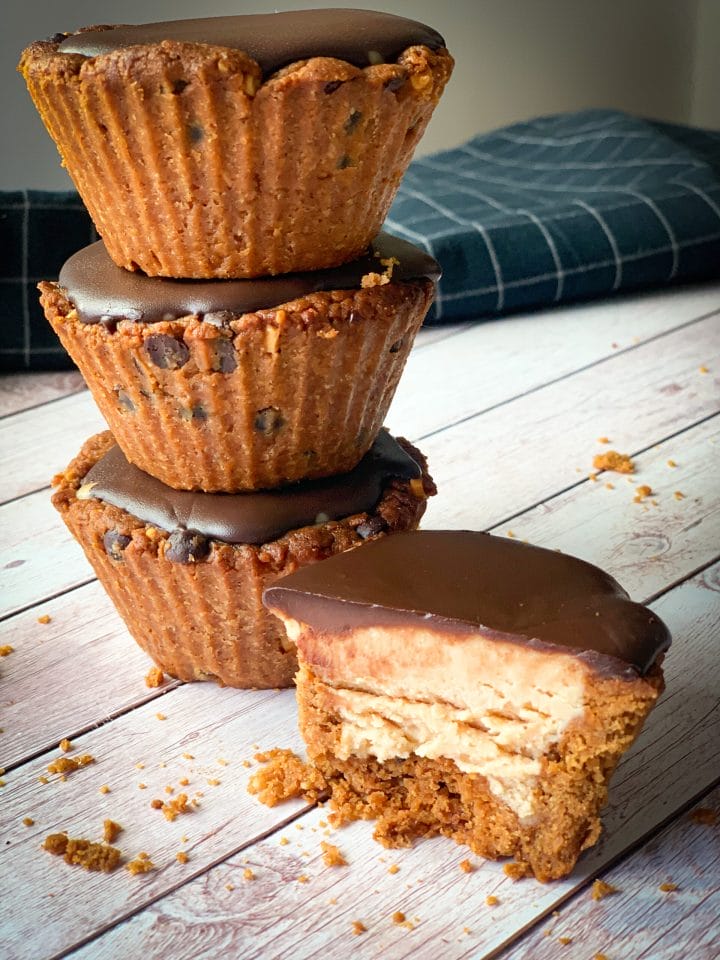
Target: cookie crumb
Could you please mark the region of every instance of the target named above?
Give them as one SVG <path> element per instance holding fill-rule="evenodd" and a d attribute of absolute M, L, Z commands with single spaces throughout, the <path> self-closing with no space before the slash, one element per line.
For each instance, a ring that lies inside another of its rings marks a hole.
<path fill-rule="evenodd" d="M 235 888 L 234 884 L 230 883 L 225 884 L 225 889 L 229 891 L 233 891 Z"/>
<path fill-rule="evenodd" d="M 301 884 L 305 884 L 309 883 L 309 878 L 306 874 L 302 874 L 297 878 L 297 882 Z"/>
<path fill-rule="evenodd" d="M 353 934 L 357 936 L 362 934 L 367 931 L 367 927 L 360 920 L 356 920 L 352 922 L 352 930 Z"/>
<path fill-rule="evenodd" d="M 80 838 L 69 838 L 66 833 L 50 834 L 42 844 L 43 849 L 56 856 L 62 856 L 66 863 L 80 866 L 90 871 L 111 872 L 119 865 L 121 857 L 121 851 L 114 847 Z"/>
<path fill-rule="evenodd" d="M 326 866 L 333 867 L 343 866 L 347 865 L 347 861 L 341 852 L 338 847 L 326 841 L 321 841 L 320 845 L 323 852 L 322 859 Z"/>
<path fill-rule="evenodd" d="M 401 911 L 396 911 L 392 916 L 392 921 L 396 924 L 402 924 L 405 922 L 406 918 L 405 914 Z"/>
<path fill-rule="evenodd" d="M 609 960 L 609 958 L 606 954 L 602 953 L 596 953 L 593 958 L 593 960 Z"/>
<path fill-rule="evenodd" d="M 676 490 L 673 495 L 676 500 L 680 500 L 685 499 L 685 494 L 678 490 Z"/>
<path fill-rule="evenodd" d="M 161 809 L 167 821 L 173 821 L 180 815 L 190 813 L 192 808 L 189 804 L 187 794 L 181 793 L 175 797 L 165 802 L 160 801 L 160 807 L 156 806 L 157 801 L 153 801 L 151 805 L 157 809 Z"/>
<path fill-rule="evenodd" d="M 182 754 L 182 758 L 189 760 L 193 760 L 196 758 L 191 754 L 186 752 Z"/>
<path fill-rule="evenodd" d="M 598 878 L 594 882 L 591 889 L 591 896 L 594 901 L 599 901 L 609 896 L 619 892 L 618 888 Z"/>
<path fill-rule="evenodd" d="M 71 741 L 67 738 L 63 738 L 59 744 L 59 749 L 66 753 L 72 751 L 73 747 Z"/>
<path fill-rule="evenodd" d="M 465 873 L 468 874 L 474 871 L 474 868 L 472 864 L 469 859 L 465 859 L 459 862 L 459 866 L 460 870 Z"/>
<path fill-rule="evenodd" d="M 675 468 L 677 467 L 677 463 L 676 461 L 672 459 L 668 459 L 667 462 L 667 466 L 671 468 Z"/>
<path fill-rule="evenodd" d="M 562 936 L 558 938 L 558 943 L 559 943 L 564 946 L 568 945 L 572 943 L 572 938 L 566 936 Z"/>
<path fill-rule="evenodd" d="M 388 869 L 388 873 L 392 875 L 393 875 L 397 874 L 400 870 L 400 866 L 396 864 L 392 864 Z"/>
<path fill-rule="evenodd" d="M 165 683 L 165 677 L 163 672 L 158 666 L 153 666 L 145 676 L 145 685 L 149 688 L 159 688 Z"/>
<path fill-rule="evenodd" d="M 254 871 L 248 866 L 243 872 L 243 878 L 248 881 L 254 880 L 255 876 Z"/>
<path fill-rule="evenodd" d="M 180 851 L 175 854 L 176 861 L 184 865 L 188 863 L 189 857 L 187 853 L 183 851 Z"/>
<path fill-rule="evenodd" d="M 221 781 L 220 780 L 215 778 L 212 778 L 207 780 L 207 784 L 211 786 L 217 786 L 221 785 Z"/>
<path fill-rule="evenodd" d="M 300 796 L 312 802 L 316 799 L 325 787 L 325 782 L 321 775 L 309 764 L 305 762 L 291 750 L 276 748 L 265 752 L 256 754 L 254 759 L 264 766 L 250 777 L 247 789 L 250 794 L 257 795 L 259 800 L 267 806 L 272 807 L 285 800 Z"/>
<path fill-rule="evenodd" d="M 611 439 L 606 436 L 601 436 L 603 437 L 599 437 L 597 441 L 598 443 L 606 445 L 612 442 Z"/>
<path fill-rule="evenodd" d="M 106 784 L 102 784 L 99 789 L 99 793 L 103 794 L 107 794 L 111 792 L 110 786 Z"/>
<path fill-rule="evenodd" d="M 149 858 L 147 854 L 141 853 L 134 859 L 126 864 L 126 868 L 131 875 L 140 875 L 148 872 L 154 869 L 154 864 Z"/>
<path fill-rule="evenodd" d="M 633 498 L 635 503 L 640 503 L 643 501 L 653 493 L 652 488 L 648 485 L 644 485 L 637 486 L 634 498 Z"/>
<path fill-rule="evenodd" d="M 678 890 L 678 885 L 670 881 L 664 883 L 659 886 L 659 890 L 665 893 L 673 892 Z"/>
<path fill-rule="evenodd" d="M 23 825 L 27 827 L 33 826 L 35 822 L 32 818 L 28 817 L 24 817 L 22 821 Z"/>
<path fill-rule="evenodd" d="M 698 368 L 701 374 L 705 374 L 709 373 L 709 368 L 706 367 L 708 366 L 702 365 Z"/>
<path fill-rule="evenodd" d="M 279 845 L 280 845 L 284 846 L 289 844 L 290 843 L 289 839 L 285 836 L 281 836 L 279 840 Z"/>
<path fill-rule="evenodd" d="M 4 657 L 9 655 L 14 652 L 14 647 L 8 643 L 4 645 L 0 645 L 0 657 Z"/>
<path fill-rule="evenodd" d="M 52 619 L 49 614 L 43 614 L 37 618 L 37 623 L 45 625 L 50 623 Z"/>
<path fill-rule="evenodd" d="M 160 721 L 163 721 L 167 719 L 166 715 L 160 712 L 156 713 L 156 719 Z"/>
<path fill-rule="evenodd" d="M 485 901 L 487 906 L 493 906 L 498 905 L 500 901 L 497 897 L 493 895 L 487 896 Z"/>
<path fill-rule="evenodd" d="M 514 881 L 521 879 L 529 875 L 531 871 L 528 863 L 524 861 L 514 861 L 503 864 L 503 873 Z"/>
<path fill-rule="evenodd" d="M 635 472 L 635 465 L 629 455 L 610 450 L 604 453 L 595 455 L 593 459 L 593 467 L 598 471 L 604 470 L 616 472 L 624 474 L 630 474 Z"/>
<path fill-rule="evenodd" d="M 103 823 L 103 838 L 105 843 L 112 844 L 123 830 L 123 828 L 116 822 L 110 819 L 105 819 Z"/>
<path fill-rule="evenodd" d="M 138 789 L 143 790 L 144 790 L 148 787 L 147 786 L 144 782 L 140 782 L 139 784 L 138 782 Z"/>
<path fill-rule="evenodd" d="M 47 766 L 47 771 L 52 774 L 55 773 L 63 774 L 71 772 L 95 762 L 94 757 L 88 754 L 77 757 L 60 757 Z"/>

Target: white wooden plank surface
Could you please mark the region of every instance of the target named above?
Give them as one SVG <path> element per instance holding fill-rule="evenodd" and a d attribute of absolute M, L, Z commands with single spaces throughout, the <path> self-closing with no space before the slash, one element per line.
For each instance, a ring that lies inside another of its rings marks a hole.
<path fill-rule="evenodd" d="M 567 375 L 587 365 L 609 359 L 627 350 L 631 355 L 639 345 L 720 308 L 717 285 L 695 291 L 688 300 L 686 292 L 675 291 L 671 297 L 660 294 L 565 307 L 538 315 L 524 315 L 468 325 L 462 333 L 429 350 L 412 352 L 386 421 L 393 431 L 417 438 Z M 720 316 L 713 317 L 716 351 L 720 330 Z M 682 335 L 689 342 L 694 338 L 694 329 Z"/>
<path fill-rule="evenodd" d="M 573 377 L 550 385 L 429 437 L 421 442 L 439 489 L 453 494 L 430 502 L 426 524 L 436 526 L 439 514 L 444 525 L 455 528 L 463 524 L 470 505 L 473 509 L 474 528 L 490 527 L 578 482 L 591 471 L 593 455 L 610 448 L 597 443 L 598 437 L 610 437 L 614 449 L 635 455 L 687 426 L 717 412 L 720 395 L 720 341 L 718 321 L 714 318 L 694 324 L 691 337 L 682 329 L 577 373 Z M 698 368 L 704 363 L 715 373 L 701 374 Z"/>
<path fill-rule="evenodd" d="M 0 475 L 0 503 L 49 486 L 52 476 L 66 466 L 84 439 L 108 427 L 87 390 L 82 391 L 43 406 L 40 410 L 30 409 L 0 421 L 0 447 L 3 451 L 3 469 Z M 72 452 L 68 455 L 68 428 L 80 441 L 71 448 Z"/>
<path fill-rule="evenodd" d="M 95 763 L 69 775 L 65 783 L 53 775 L 46 786 L 37 782 L 57 750 L 5 774 L 0 832 L 6 844 L 0 877 L 4 908 L 2 923 L 14 932 L 3 937 L 3 947 L 11 958 L 49 956 L 73 946 L 87 934 L 98 931 L 268 832 L 307 806 L 293 800 L 281 810 L 265 808 L 246 792 L 246 783 L 251 770 L 241 764 L 258 749 L 270 749 L 280 742 L 299 749 L 293 691 L 240 691 L 202 684 L 181 685 L 158 698 L 75 740 L 76 753 L 94 755 Z M 109 876 L 74 870 L 69 878 L 67 865 L 38 848 L 45 835 L 67 829 L 71 836 L 100 839 L 104 817 L 116 819 L 125 829 L 117 844 L 131 857 L 144 849 L 158 868 L 142 877 L 131 877 L 122 869 Z M 165 785 L 194 797 L 201 790 L 200 808 L 170 823 L 148 804 L 155 798 L 166 800 Z M 10 895 L 17 889 L 36 891 L 42 898 L 42 924 L 23 899 Z M 191 863 L 182 866 L 174 858 L 179 850 L 187 850 Z M 26 815 L 36 821 L 30 829 L 21 822 Z M 183 775 L 191 781 L 187 788 L 178 784 Z M 103 796 L 98 790 L 106 783 L 111 792 Z"/>
<path fill-rule="evenodd" d="M 4 617 L 95 578 L 80 546 L 74 541 L 51 504 L 49 490 L 42 490 L 19 501 L 0 505 L 0 617 Z M 7 623 L 0 623 L 0 635 L 13 628 Z"/>
<path fill-rule="evenodd" d="M 520 930 L 554 909 L 628 847 L 659 826 L 670 812 L 693 799 L 720 775 L 720 708 L 713 667 L 716 661 L 716 634 L 720 626 L 720 565 L 664 596 L 654 606 L 677 637 L 666 666 L 667 693 L 653 712 L 638 740 L 619 766 L 604 819 L 607 831 L 600 845 L 584 855 L 570 879 L 543 886 L 530 879 L 515 884 L 504 875 L 500 864 L 469 858 L 479 869 L 467 876 L 458 867 L 469 851 L 443 839 L 419 842 L 412 850 L 388 851 L 371 841 L 372 824 L 358 822 L 333 833 L 330 841 L 338 845 L 350 864 L 345 868 L 328 868 L 322 865 L 320 847 L 325 810 L 311 811 L 298 822 L 304 829 L 283 831 L 293 842 L 281 847 L 276 833 L 144 910 L 78 954 L 79 958 L 108 960 L 133 950 L 148 960 L 170 956 L 177 960 L 230 956 L 280 958 L 320 956 L 340 960 L 349 956 L 428 960 L 484 956 Z M 397 909 L 420 921 L 413 932 L 392 924 L 391 916 Z M 353 936 L 351 923 L 359 918 L 369 929 L 362 937 Z M 257 879 L 243 882 L 242 873 L 249 865 Z M 484 902 L 490 894 L 500 899 L 492 909 Z M 399 863 L 400 872 L 390 876 L 388 866 Z M 307 885 L 297 884 L 301 873 L 311 878 Z"/>
<path fill-rule="evenodd" d="M 15 642 L 16 653 L 0 661 L 0 701 L 12 715 L 0 740 L 0 765 L 21 764 L 4 776 L 0 816 L 9 845 L 0 849 L 0 896 L 13 907 L 0 921 L 0 936 L 11 957 L 50 957 L 139 912 L 80 951 L 81 956 L 217 956 L 227 943 L 241 943 L 235 956 L 316 956 L 318 947 L 329 956 L 485 956 L 511 940 L 693 796 L 720 773 L 713 640 L 718 630 L 718 569 L 713 568 L 658 599 L 657 608 L 680 637 L 668 662 L 668 691 L 634 750 L 618 770 L 608 816 L 609 836 L 567 882 L 542 889 L 529 880 L 513 886 L 494 864 L 466 876 L 456 867 L 464 851 L 443 841 L 420 844 L 414 851 L 385 854 L 370 841 L 371 826 L 358 824 L 336 836 L 352 866 L 332 871 L 318 863 L 317 811 L 300 816 L 306 830 L 281 832 L 314 841 L 279 847 L 282 818 L 302 815 L 302 803 L 267 811 L 244 793 L 247 771 L 240 762 L 253 747 L 297 744 L 293 694 L 253 694 L 194 684 L 164 692 L 150 704 L 142 680 L 147 661 L 126 636 L 115 614 L 104 614 L 96 582 L 0 623 L 0 643 Z M 428 512 L 426 526 L 509 526 L 519 536 L 577 553 L 608 567 L 639 598 L 660 593 L 718 556 L 717 428 L 720 334 L 718 316 L 699 319 L 720 306 L 720 286 L 652 297 L 536 315 L 495 324 L 423 332 L 406 370 L 408 405 L 398 432 L 417 437 L 447 427 L 466 415 L 475 417 L 422 441 L 442 490 Z M 90 580 L 92 573 L 42 492 L 0 507 L 0 617 Z M 130 855 L 146 847 L 160 867 L 144 878 L 87 876 L 37 849 L 38 837 L 65 826 L 97 838 L 104 815 L 126 822 L 119 843 Z M 52 442 L 62 454 L 48 474 L 67 463 L 87 434 L 79 421 L 94 410 L 87 395 L 9 417 L 6 438 L 22 443 L 51 407 L 64 403 L 77 416 L 56 419 Z M 631 503 L 632 484 L 613 475 L 614 491 L 584 480 L 600 435 L 611 436 L 614 448 L 639 455 L 637 481 L 658 489 L 658 507 Z M 59 783 L 40 787 L 35 778 L 56 751 L 22 763 L 68 732 L 102 723 L 78 740 L 77 748 L 95 753 L 98 762 Z M 174 783 L 190 762 L 193 786 L 217 776 L 221 786 L 202 785 L 204 808 L 171 824 L 147 807 L 155 789 Z M 45 455 L 29 448 L 17 461 L 18 489 L 32 489 L 37 478 L 27 460 Z M 414 931 L 395 927 L 384 907 L 423 917 Z M 173 860 L 183 832 L 194 845 L 185 868 Z M 457 925 L 471 907 L 481 924 L 473 937 Z M 242 881 L 245 855 L 257 863 L 257 881 Z M 360 939 L 349 934 L 353 918 L 373 927 Z M 177 760 L 192 737 L 197 761 Z M 37 693 L 62 688 L 51 708 Z M 483 901 L 490 891 L 502 899 L 492 911 Z M 56 614 L 47 627 L 36 624 L 38 613 Z M 393 860 L 404 867 L 394 878 L 385 872 Z M 34 816 L 38 829 L 21 826 L 25 815 Z M 358 896 L 374 913 L 358 915 Z M 302 865 L 312 883 L 295 882 Z M 17 905 L 16 889 L 34 891 Z M 113 791 L 104 797 L 96 791 L 107 781 Z M 214 763 L 221 755 L 232 762 L 226 769 Z M 225 890 L 229 870 L 237 889 Z M 136 789 L 142 775 L 149 790 Z"/>
<path fill-rule="evenodd" d="M 0 417 L 11 415 L 25 409 L 36 406 L 85 389 L 85 384 L 79 372 L 75 371 L 41 372 L 31 374 L 17 373 L 0 375 Z"/>
<path fill-rule="evenodd" d="M 603 879 L 617 888 L 618 893 L 598 903 L 585 892 L 574 897 L 564 905 L 559 916 L 536 928 L 500 956 L 501 960 L 556 960 L 559 937 L 570 938 L 573 948 L 570 956 L 587 956 L 602 951 L 614 960 L 653 960 L 661 956 L 665 960 L 716 960 L 720 953 L 720 871 L 720 788 L 716 788 L 689 811 L 640 848 L 634 855 L 603 875 Z M 713 812 L 718 821 L 714 826 L 692 819 L 699 812 Z M 674 882 L 678 891 L 662 891 L 661 885 Z"/>
<path fill-rule="evenodd" d="M 7 769 L 33 756 L 57 746 L 61 739 L 104 722 L 107 718 L 164 693 L 177 682 L 168 679 L 162 688 L 148 689 L 143 680 L 153 662 L 133 641 L 111 602 L 98 582 L 94 582 L 16 616 L 5 627 L 5 634 L 15 651 L 0 663 L 0 714 L 5 731 L 0 754 L 0 764 Z M 46 698 L 42 710 L 28 710 L 28 704 L 37 698 L 39 678 L 52 678 L 53 695 Z M 46 625 L 37 620 L 45 614 L 52 618 Z"/>

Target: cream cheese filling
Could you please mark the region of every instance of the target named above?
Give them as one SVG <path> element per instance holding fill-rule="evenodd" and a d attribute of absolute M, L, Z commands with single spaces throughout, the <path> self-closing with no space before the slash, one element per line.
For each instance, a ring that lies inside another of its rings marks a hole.
<path fill-rule="evenodd" d="M 430 703 L 349 689 L 326 686 L 326 691 L 341 721 L 338 755 L 340 759 L 374 757 L 381 763 L 394 758 L 407 758 L 413 755 L 430 759 L 450 759 L 464 772 L 484 775 L 491 793 L 514 811 L 523 824 L 531 823 L 534 815 L 534 793 L 541 770 L 543 757 L 551 746 L 560 741 L 568 724 L 583 714 L 582 698 L 573 706 L 563 700 L 554 716 L 539 712 L 528 703 L 517 709 L 515 717 L 507 715 L 507 702 L 499 699 L 479 715 L 466 708 L 458 708 L 443 702 Z"/>

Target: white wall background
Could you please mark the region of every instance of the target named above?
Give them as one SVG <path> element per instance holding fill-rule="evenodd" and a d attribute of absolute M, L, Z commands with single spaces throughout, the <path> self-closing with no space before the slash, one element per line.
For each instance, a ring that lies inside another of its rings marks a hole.
<path fill-rule="evenodd" d="M 456 60 L 456 70 L 419 150 L 426 153 L 458 144 L 475 133 L 532 116 L 596 106 L 618 108 L 647 116 L 720 128 L 720 0 L 447 0 L 443 4 L 429 0 L 374 0 L 370 2 L 333 0 L 206 0 L 202 5 L 196 0 L 0 0 L 0 129 L 3 133 L 0 160 L 0 189 L 61 189 L 71 186 L 15 68 L 22 49 L 33 40 L 88 24 L 151 21 L 188 17 L 331 6 L 369 7 L 412 17 L 439 28 Z"/>

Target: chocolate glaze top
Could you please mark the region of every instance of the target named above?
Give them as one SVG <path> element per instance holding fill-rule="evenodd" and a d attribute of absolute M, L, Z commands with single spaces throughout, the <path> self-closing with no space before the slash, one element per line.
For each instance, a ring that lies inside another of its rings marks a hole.
<path fill-rule="evenodd" d="M 365 256 L 335 268 L 251 279 L 223 280 L 190 280 L 149 277 L 140 272 L 134 273 L 117 266 L 110 258 L 102 240 L 83 248 L 68 259 L 60 271 L 59 282 L 82 322 L 93 323 L 124 319 L 151 323 L 191 315 L 203 316 L 230 313 L 234 315 L 276 307 L 313 292 L 360 288 L 362 277 L 372 272 L 382 273 L 385 269 L 380 260 L 394 258 L 399 262 L 392 269 L 392 281 L 408 281 L 426 278 L 436 283 L 441 273 L 440 266 L 430 255 L 409 243 L 385 233 L 380 233 Z"/>
<path fill-rule="evenodd" d="M 543 647 L 568 648 L 600 669 L 616 672 L 629 666 L 642 675 L 670 644 L 670 634 L 660 619 L 647 608 L 631 601 L 620 585 L 602 570 L 577 558 L 483 533 L 464 531 L 424 531 L 397 534 L 299 571 L 264 590 L 265 605 L 322 632 L 342 632 L 362 626 L 413 626 L 459 634 L 482 632 L 503 640 Z"/>
<path fill-rule="evenodd" d="M 416 45 L 437 49 L 446 46 L 442 36 L 431 28 L 415 21 L 386 13 L 352 9 L 317 9 L 298 11 L 182 20 L 134 25 L 119 25 L 107 29 L 83 31 L 68 37 L 59 44 L 59 52 L 95 57 L 129 46 L 158 43 L 165 40 L 201 43 L 242 50 L 256 61 L 265 75 L 293 62 L 314 57 L 332 57 L 363 67 L 378 61 L 393 62 L 408 47 Z"/>
<path fill-rule="evenodd" d="M 83 485 L 92 484 L 88 495 L 120 508 L 140 519 L 167 531 L 190 530 L 212 539 L 230 543 L 262 544 L 300 527 L 346 517 L 369 510 L 376 504 L 390 479 L 397 478 L 408 480 L 422 476 L 420 467 L 386 430 L 382 430 L 370 450 L 353 470 L 340 476 L 300 482 L 278 490 L 235 494 L 214 494 L 174 490 L 130 464 L 118 446 L 114 447 L 93 466 L 83 480 Z"/>

